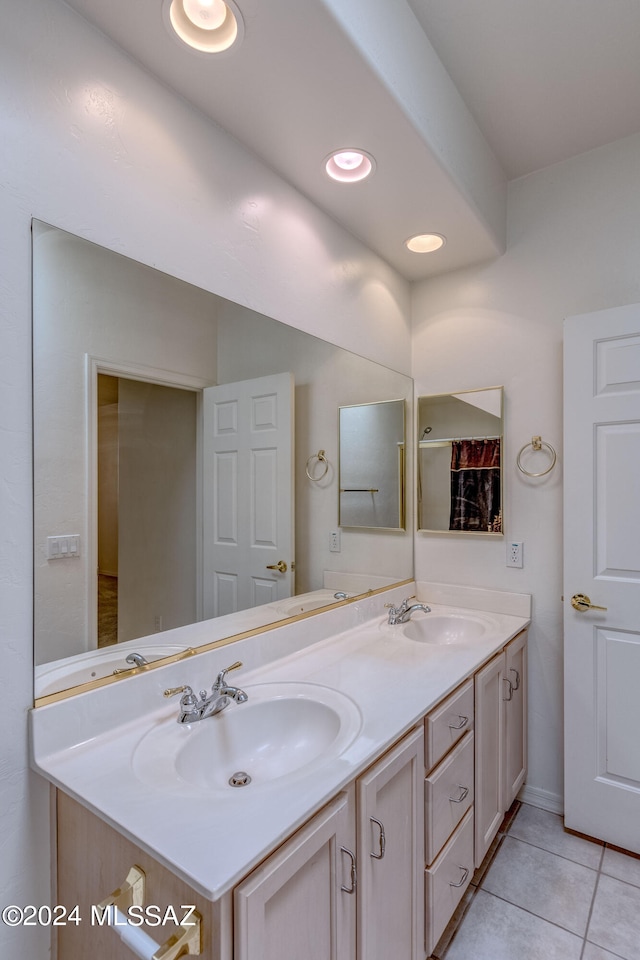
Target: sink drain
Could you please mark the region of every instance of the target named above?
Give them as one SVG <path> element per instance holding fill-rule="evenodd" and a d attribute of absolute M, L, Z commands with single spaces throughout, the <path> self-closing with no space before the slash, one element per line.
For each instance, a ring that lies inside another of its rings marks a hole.
<path fill-rule="evenodd" d="M 243 771 L 238 771 L 231 776 L 228 781 L 231 786 L 236 787 L 241 787 L 247 785 L 251 782 L 251 776 L 247 773 Z"/>

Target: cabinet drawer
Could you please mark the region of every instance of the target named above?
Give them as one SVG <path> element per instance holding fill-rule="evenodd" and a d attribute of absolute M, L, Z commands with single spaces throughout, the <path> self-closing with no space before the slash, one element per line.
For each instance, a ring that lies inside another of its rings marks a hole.
<path fill-rule="evenodd" d="M 458 741 L 469 731 L 473 729 L 474 721 L 474 691 L 473 680 L 469 679 L 425 717 L 425 766 L 428 771 L 432 769 Z"/>
<path fill-rule="evenodd" d="M 468 811 L 457 830 L 432 866 L 426 870 L 426 951 L 429 956 L 439 940 L 473 877 L 474 865 L 474 851 L 473 808 Z"/>
<path fill-rule="evenodd" d="M 425 849 L 426 863 L 431 864 L 449 837 L 472 805 L 474 800 L 474 733 L 468 733 L 459 743 L 425 779 Z"/>

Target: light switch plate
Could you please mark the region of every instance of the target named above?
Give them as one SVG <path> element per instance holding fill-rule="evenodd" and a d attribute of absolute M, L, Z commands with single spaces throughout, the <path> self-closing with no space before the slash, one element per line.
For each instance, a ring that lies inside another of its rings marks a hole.
<path fill-rule="evenodd" d="M 80 556 L 80 535 L 64 535 L 60 536 L 47 536 L 47 560 L 68 559 L 72 559 Z"/>

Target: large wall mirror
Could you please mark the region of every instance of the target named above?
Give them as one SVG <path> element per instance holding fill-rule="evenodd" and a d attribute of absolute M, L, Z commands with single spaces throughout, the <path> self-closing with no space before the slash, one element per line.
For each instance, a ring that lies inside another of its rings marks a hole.
<path fill-rule="evenodd" d="M 339 478 L 338 407 L 394 401 L 411 410 L 412 381 L 404 375 L 41 222 L 33 222 L 35 636 L 36 698 L 132 667 L 125 657 L 137 653 L 149 661 L 183 651 L 185 642 L 175 628 L 206 620 L 203 644 L 334 603 L 336 593 L 351 597 L 412 577 L 413 537 L 404 531 L 338 528 Z"/>
<path fill-rule="evenodd" d="M 503 387 L 494 387 L 449 394 L 419 397 L 417 403 L 418 438 L 417 475 L 417 515 L 418 529 L 427 532 L 503 536 L 503 491 L 502 446 L 504 429 L 503 412 Z"/>

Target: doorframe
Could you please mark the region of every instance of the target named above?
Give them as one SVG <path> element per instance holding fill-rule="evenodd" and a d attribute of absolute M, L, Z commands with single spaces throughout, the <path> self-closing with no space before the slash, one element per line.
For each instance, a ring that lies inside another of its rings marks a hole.
<path fill-rule="evenodd" d="M 88 628 L 89 649 L 97 649 L 97 625 L 98 529 L 98 430 L 97 426 L 98 406 L 98 375 L 102 374 L 191 391 L 197 393 L 196 426 L 196 567 L 197 572 L 196 593 L 196 615 L 201 620 L 203 602 L 202 589 L 202 390 L 213 385 L 210 381 L 186 373 L 119 360 L 100 357 L 85 353 L 85 435 L 86 501 L 85 528 L 82 532 L 82 541 L 86 546 L 82 552 L 85 561 L 86 599 L 85 617 Z"/>

